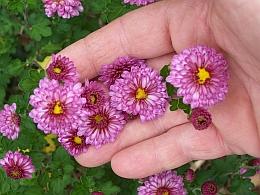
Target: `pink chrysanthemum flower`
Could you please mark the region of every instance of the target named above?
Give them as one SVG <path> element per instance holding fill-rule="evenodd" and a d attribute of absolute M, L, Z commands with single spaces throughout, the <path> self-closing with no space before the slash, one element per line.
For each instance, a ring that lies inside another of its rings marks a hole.
<path fill-rule="evenodd" d="M 208 128 L 211 125 L 212 121 L 211 115 L 206 109 L 202 108 L 195 108 L 191 110 L 193 111 L 192 112 L 189 118 L 189 119 L 193 125 L 195 129 L 199 130 L 203 130 Z"/>
<path fill-rule="evenodd" d="M 50 81 L 49 79 L 45 78 L 40 81 L 39 87 L 34 90 L 34 94 L 30 96 L 30 100 L 29 102 L 33 107 L 29 115 L 37 125 L 38 128 L 48 134 L 50 133 L 57 134 L 66 130 L 71 129 L 73 124 L 80 124 L 86 117 L 86 113 L 81 109 L 86 102 L 85 98 L 81 97 L 82 90 L 81 83 L 78 83 L 74 85 L 70 85 L 66 86 L 59 85 L 58 81 L 54 80 Z"/>
<path fill-rule="evenodd" d="M 177 175 L 175 171 L 164 171 L 164 172 L 148 177 L 144 182 L 143 186 L 138 187 L 137 192 L 138 190 L 138 195 L 186 195 L 187 193 L 184 187 L 183 179 L 182 177 Z"/>
<path fill-rule="evenodd" d="M 11 106 L 6 104 L 5 106 L 4 104 L 4 109 L 0 111 L 0 133 L 1 133 L 9 139 L 13 140 L 17 138 L 18 138 L 19 133 L 20 129 L 20 117 L 17 113 L 16 115 L 16 105 L 14 102 Z"/>
<path fill-rule="evenodd" d="M 32 175 L 35 171 L 35 169 L 32 163 L 32 161 L 30 157 L 26 155 L 24 155 L 16 151 L 17 152 L 8 151 L 5 155 L 3 159 L 0 160 L 0 165 L 5 171 L 8 176 L 9 177 L 13 179 L 32 178 Z"/>
<path fill-rule="evenodd" d="M 118 135 L 122 130 L 126 122 L 121 112 L 114 109 L 107 105 L 103 107 L 102 107 L 88 115 L 87 120 L 86 122 L 79 127 L 79 130 L 78 135 L 85 135 L 86 139 L 86 143 L 94 146 L 98 148 L 105 144 L 110 143 L 115 141 Z"/>
<path fill-rule="evenodd" d="M 155 2 L 155 0 L 124 0 L 124 3 L 127 4 L 133 5 L 142 6 Z"/>
<path fill-rule="evenodd" d="M 78 16 L 80 12 L 82 12 L 84 8 L 83 7 L 80 0 L 42 0 L 44 4 L 45 12 L 48 17 L 52 17 L 53 16 L 57 13 L 60 17 L 67 19 L 71 18 L 75 16 Z"/>
<path fill-rule="evenodd" d="M 121 76 L 122 78 L 116 80 L 115 84 L 110 86 L 111 105 L 117 109 L 135 115 L 140 115 L 141 121 L 151 120 L 156 118 L 162 115 L 166 111 L 167 96 L 165 84 L 162 80 L 162 77 L 158 75 L 156 71 L 145 65 L 140 66 L 142 67 L 132 67 L 130 72 L 123 72 Z"/>
<path fill-rule="evenodd" d="M 89 82 L 90 81 L 86 81 L 84 87 L 83 87 L 84 89 L 81 96 L 84 98 L 86 98 L 86 103 L 83 107 L 90 111 L 93 111 L 103 106 L 108 103 L 109 99 L 109 97 L 103 85 L 102 84 L 95 81 Z"/>
<path fill-rule="evenodd" d="M 194 170 L 190 169 L 188 169 L 185 174 L 185 179 L 190 182 L 192 182 L 195 178 L 195 174 Z"/>
<path fill-rule="evenodd" d="M 170 70 L 170 74 L 166 80 L 176 87 L 178 88 L 177 93 L 178 96 L 183 96 L 183 102 L 186 104 L 190 104 L 192 108 L 199 107 L 204 107 L 206 108 L 215 104 L 223 100 L 228 92 L 228 69 L 227 62 L 224 58 L 222 54 L 216 52 L 216 50 L 205 46 L 199 46 L 183 50 L 180 54 L 174 55 L 171 63 Z"/>
<path fill-rule="evenodd" d="M 54 55 L 53 53 L 52 58 L 52 60 L 50 64 L 46 70 L 47 75 L 49 79 L 53 79 L 58 81 L 61 83 L 75 83 L 79 81 L 79 77 L 77 73 L 76 68 L 73 62 L 68 58 L 64 56 L 58 55 Z"/>
<path fill-rule="evenodd" d="M 216 195 L 218 190 L 217 188 L 217 184 L 213 181 L 207 181 L 203 183 L 201 187 L 201 189 L 202 195 Z"/>
<path fill-rule="evenodd" d="M 79 136 L 77 135 L 78 131 L 77 128 L 72 128 L 72 129 L 65 131 L 61 134 L 59 136 L 58 140 L 62 145 L 69 153 L 70 155 L 75 156 L 87 151 L 88 146 L 86 143 L 86 139 L 84 135 L 83 136 Z"/>
<path fill-rule="evenodd" d="M 125 71 L 130 71 L 132 66 L 136 66 L 140 67 L 141 65 L 145 64 L 145 60 L 142 60 L 131 57 L 125 56 L 123 57 L 118 57 L 114 62 L 110 64 L 106 64 L 101 67 L 99 80 L 107 85 L 108 87 L 114 83 L 116 79 L 121 78 L 121 74 Z"/>

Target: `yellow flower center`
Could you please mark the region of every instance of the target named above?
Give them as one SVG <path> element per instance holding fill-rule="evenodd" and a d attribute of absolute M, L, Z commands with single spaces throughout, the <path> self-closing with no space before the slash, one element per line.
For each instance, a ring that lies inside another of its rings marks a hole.
<path fill-rule="evenodd" d="M 206 80 L 211 78 L 210 75 L 210 73 L 204 68 L 199 68 L 198 71 L 197 75 L 199 84 L 203 84 L 207 81 Z"/>
<path fill-rule="evenodd" d="M 82 140 L 79 136 L 75 136 L 74 138 L 74 142 L 77 144 L 82 144 Z"/>
<path fill-rule="evenodd" d="M 60 68 L 56 67 L 53 69 L 54 74 L 55 73 L 60 74 L 62 71 Z"/>
<path fill-rule="evenodd" d="M 148 95 L 145 91 L 144 89 L 140 88 L 138 88 L 136 92 L 136 96 L 135 94 L 136 99 L 141 100 L 146 99 Z"/>
<path fill-rule="evenodd" d="M 104 118 L 100 115 L 96 115 L 94 118 L 96 122 L 96 123 L 100 123 Z"/>
<path fill-rule="evenodd" d="M 57 101 L 54 106 L 53 110 L 53 114 L 60 115 L 58 114 L 63 114 L 63 110 L 62 105 L 60 101 Z"/>
<path fill-rule="evenodd" d="M 159 188 L 156 193 L 156 195 L 170 195 L 170 191 L 166 188 Z"/>
<path fill-rule="evenodd" d="M 95 94 L 91 94 L 90 96 L 90 100 L 92 104 L 96 104 L 97 100 L 97 96 Z"/>

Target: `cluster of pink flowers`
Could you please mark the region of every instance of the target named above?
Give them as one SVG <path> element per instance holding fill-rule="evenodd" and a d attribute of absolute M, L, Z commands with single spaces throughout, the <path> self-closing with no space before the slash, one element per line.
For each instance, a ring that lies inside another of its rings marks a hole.
<path fill-rule="evenodd" d="M 170 75 L 165 79 L 175 87 L 178 88 L 177 93 L 178 97 L 183 97 L 183 101 L 185 104 L 189 104 L 195 113 L 191 115 L 190 119 L 196 129 L 201 130 L 207 128 L 211 122 L 211 115 L 205 110 L 219 102 L 223 101 L 228 91 L 228 78 L 229 78 L 227 62 L 222 54 L 217 52 L 215 49 L 204 46 L 198 46 L 194 47 L 183 50 L 181 53 L 174 55 L 170 67 Z"/>
<path fill-rule="evenodd" d="M 46 134 L 53 133 L 58 135 L 58 140 L 65 149 L 72 155 L 78 155 L 86 150 L 91 145 L 98 148 L 105 144 L 114 142 L 123 128 L 129 118 L 128 115 L 140 116 L 141 121 L 152 120 L 162 115 L 166 111 L 167 97 L 166 88 L 161 76 L 154 70 L 147 65 L 145 61 L 130 57 L 119 57 L 113 63 L 104 65 L 100 72 L 99 81 L 92 81 L 86 80 L 83 84 L 79 82 L 79 78 L 74 63 L 65 56 L 53 55 L 52 60 L 46 71 L 46 77 L 39 81 L 39 87 L 34 90 L 29 102 L 33 107 L 29 115 L 37 125 L 38 129 L 42 130 Z"/>
<path fill-rule="evenodd" d="M 82 5 L 80 0 L 42 0 L 44 4 L 45 12 L 48 17 L 52 17 L 57 13 L 58 16 L 64 18 L 64 19 L 68 19 L 79 15 L 84 9 Z"/>

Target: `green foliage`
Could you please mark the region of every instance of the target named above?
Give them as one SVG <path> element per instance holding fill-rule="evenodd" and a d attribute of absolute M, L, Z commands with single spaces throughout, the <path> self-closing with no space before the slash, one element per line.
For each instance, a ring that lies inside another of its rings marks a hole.
<path fill-rule="evenodd" d="M 105 195 L 132 195 L 136 194 L 136 190 L 140 183 L 136 180 L 131 180 L 118 177 L 113 172 L 109 164 L 101 166 L 97 168 L 85 168 L 78 165 L 72 157 L 54 140 L 57 148 L 53 153 L 44 153 L 42 149 L 48 145 L 44 138 L 44 134 L 38 130 L 36 126 L 28 115 L 30 108 L 28 101 L 31 93 L 45 73 L 38 64 L 39 61 L 43 61 L 45 57 L 57 52 L 63 48 L 82 38 L 105 25 L 120 16 L 137 8 L 134 6 L 124 5 L 121 0 L 84 0 L 83 4 L 85 11 L 78 17 L 66 20 L 57 17 L 49 18 L 45 17 L 42 1 L 30 0 L 0 0 L 0 22 L 1 26 L 0 35 L 0 107 L 2 108 L 5 103 L 11 103 L 16 102 L 17 106 L 17 111 L 21 118 L 21 132 L 19 137 L 16 141 L 11 141 L 0 135 L 0 159 L 9 150 L 19 150 L 24 153 L 30 155 L 37 170 L 32 179 L 15 181 L 7 177 L 4 171 L 0 168 L 0 195 L 59 195 L 63 194 L 80 195 L 88 195 L 95 191 L 103 191 Z M 207 162 L 196 172 L 197 176 L 194 182 L 191 183 L 185 182 L 186 187 L 191 195 L 200 194 L 200 185 L 206 180 L 215 180 L 221 188 L 225 187 L 230 193 L 240 195 L 251 195 L 255 194 L 252 190 L 254 186 L 247 177 L 251 176 L 255 174 L 255 169 L 251 168 L 243 176 L 239 175 L 239 169 L 251 159 L 247 156 L 232 156 Z M 173 111 L 180 109 L 189 114 L 190 112 L 190 107 L 184 104 L 181 98 L 176 97 L 177 89 L 169 83 L 166 83 L 167 91 L 170 98 L 171 96 L 170 109 Z M 169 73 L 169 65 L 165 65 L 161 71 L 161 75 L 165 80 Z M 187 164 L 177 169 L 178 174 L 184 175 L 190 164 Z"/>

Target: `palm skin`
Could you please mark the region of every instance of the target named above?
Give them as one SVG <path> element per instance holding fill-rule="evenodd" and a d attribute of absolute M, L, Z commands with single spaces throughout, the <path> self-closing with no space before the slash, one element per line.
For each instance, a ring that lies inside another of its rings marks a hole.
<path fill-rule="evenodd" d="M 213 117 L 213 124 L 205 131 L 196 131 L 188 121 L 186 117 L 181 111 L 169 112 L 157 120 L 141 124 L 138 120 L 130 122 L 125 128 L 115 143 L 106 145 L 99 149 L 90 148 L 88 152 L 77 157 L 77 161 L 84 166 L 91 167 L 101 165 L 111 160 L 113 170 L 120 176 L 130 178 L 141 178 L 168 169 L 175 168 L 193 160 L 202 159 L 212 159 L 231 154 L 249 154 L 260 158 L 260 108 L 259 104 L 260 98 L 260 58 L 258 54 L 260 50 L 260 15 L 260 2 L 256 0 L 200 0 L 163 0 L 127 14 L 81 40 L 64 49 L 60 53 L 71 58 L 77 66 L 82 78 L 91 78 L 96 76 L 101 65 L 112 61 L 119 56 L 128 55 L 148 59 L 148 64 L 159 70 L 164 64 L 169 63 L 174 51 L 179 52 L 185 48 L 200 44 L 211 46 L 223 52 L 228 60 L 230 71 L 229 92 L 225 100 L 210 109 Z"/>

